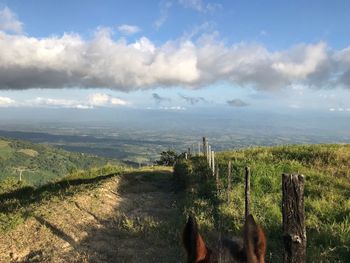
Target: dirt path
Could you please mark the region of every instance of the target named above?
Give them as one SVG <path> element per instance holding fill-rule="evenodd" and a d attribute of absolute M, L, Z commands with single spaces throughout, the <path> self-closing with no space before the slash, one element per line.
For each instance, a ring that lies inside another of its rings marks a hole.
<path fill-rule="evenodd" d="M 0 242 L 0 262 L 183 262 L 183 253 L 180 242 L 180 236 L 183 220 L 177 207 L 177 201 L 179 197 L 174 191 L 170 171 L 154 171 L 150 170 L 131 173 L 111 178 L 102 182 L 95 188 L 80 192 L 69 197 L 59 197 L 35 208 L 32 217 L 16 227 L 16 229 L 6 234 Z"/>

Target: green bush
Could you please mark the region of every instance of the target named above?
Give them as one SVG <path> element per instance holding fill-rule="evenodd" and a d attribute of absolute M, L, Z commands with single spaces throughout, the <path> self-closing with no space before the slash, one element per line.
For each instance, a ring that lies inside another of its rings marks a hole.
<path fill-rule="evenodd" d="M 169 166 L 173 166 L 178 158 L 179 158 L 178 154 L 174 151 L 172 150 L 168 150 L 160 153 L 160 160 L 156 161 L 157 166 L 158 165 Z"/>

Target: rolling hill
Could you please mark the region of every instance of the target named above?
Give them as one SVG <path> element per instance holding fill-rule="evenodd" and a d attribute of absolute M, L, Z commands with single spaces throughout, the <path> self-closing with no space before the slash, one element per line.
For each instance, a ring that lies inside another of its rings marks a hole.
<path fill-rule="evenodd" d="M 101 167 L 108 164 L 120 164 L 118 161 L 86 154 L 69 152 L 61 149 L 42 144 L 34 144 L 34 143 L 6 138 L 0 138 L 0 181 L 19 181 L 20 178 L 23 184 L 36 186 L 44 184 L 50 181 L 54 181 L 77 171 L 90 169 L 94 167 Z"/>
<path fill-rule="evenodd" d="M 127 262 L 138 262 L 141 256 L 144 262 L 164 262 L 164 258 L 174 255 L 184 255 L 179 237 L 187 215 L 191 214 L 196 216 L 199 226 L 208 246 L 214 248 L 220 236 L 239 236 L 244 222 L 244 167 L 249 166 L 252 172 L 251 179 L 251 211 L 266 233 L 268 245 L 265 261 L 270 262 L 281 262 L 283 250 L 281 202 L 281 173 L 299 173 L 305 175 L 305 209 L 307 237 L 307 262 L 321 262 L 348 262 L 350 250 L 350 145 L 340 144 L 338 145 L 299 145 L 249 148 L 235 151 L 217 153 L 216 161 L 219 167 L 219 182 L 217 183 L 204 158 L 200 157 L 179 160 L 175 166 L 173 176 L 170 168 L 155 167 L 144 170 L 115 167 L 111 169 L 105 169 L 73 173 L 56 182 L 37 187 L 24 187 L 0 194 L 0 232 L 5 236 L 0 246 L 4 252 L 0 255 L 0 259 L 17 259 L 13 262 L 25 262 L 37 258 L 42 262 L 111 262 L 117 259 Z M 14 147 L 2 142 L 2 156 L 9 158 L 17 148 L 15 155 L 26 155 L 36 158 L 40 155 L 39 149 L 34 147 Z M 227 171 L 228 160 L 232 163 L 231 189 L 228 190 Z M 178 262 L 180 258 L 171 256 L 169 262 Z"/>

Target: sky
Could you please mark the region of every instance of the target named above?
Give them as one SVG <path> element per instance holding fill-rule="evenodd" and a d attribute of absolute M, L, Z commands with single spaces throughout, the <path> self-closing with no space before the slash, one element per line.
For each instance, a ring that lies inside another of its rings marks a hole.
<path fill-rule="evenodd" d="M 295 111 L 303 112 L 308 110 L 350 114 L 350 8 L 350 1 L 297 1 L 209 1 L 205 0 L 127 1 L 90 1 L 0 0 L 0 108 L 72 108 L 80 110 L 92 110 L 102 107 L 170 110 L 175 111 L 185 111 L 198 108 L 246 108 L 250 110 Z"/>

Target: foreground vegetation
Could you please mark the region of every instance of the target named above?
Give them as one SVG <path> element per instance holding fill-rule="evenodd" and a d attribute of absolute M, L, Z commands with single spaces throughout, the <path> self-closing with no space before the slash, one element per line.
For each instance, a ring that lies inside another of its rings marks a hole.
<path fill-rule="evenodd" d="M 196 215 L 200 225 L 210 245 L 215 244 L 219 234 L 231 235 L 240 235 L 244 214 L 244 166 L 250 166 L 252 172 L 251 181 L 251 208 L 252 212 L 267 233 L 268 245 L 267 262 L 282 262 L 282 248 L 281 177 L 281 173 L 300 173 L 305 175 L 306 182 L 305 189 L 305 201 L 308 247 L 307 248 L 308 262 L 347 262 L 350 254 L 350 145 L 304 145 L 300 146 L 260 147 L 231 152 L 223 152 L 218 154 L 216 160 L 219 166 L 220 176 L 219 192 L 216 188 L 216 182 L 203 157 L 194 157 L 189 160 L 183 160 L 178 162 L 175 167 L 175 177 L 187 191 L 184 213 Z M 232 163 L 232 189 L 227 192 L 227 168 L 229 159 Z"/>
<path fill-rule="evenodd" d="M 120 169 L 104 170 L 96 174 L 78 174 L 55 183 L 51 183 L 34 189 L 19 189 L 15 191 L 0 195 L 0 202 L 4 205 L 0 225 L 0 262 L 116 262 L 178 262 L 184 258 L 180 237 L 185 218 L 182 214 L 181 198 L 172 179 L 172 168 L 158 166 L 139 169 Z"/>
<path fill-rule="evenodd" d="M 170 168 L 135 170 L 116 165 L 109 165 L 99 168 L 93 168 L 82 171 L 73 171 L 61 179 L 38 186 L 30 186 L 19 184 L 4 184 L 0 196 L 0 233 L 5 235 L 26 227 L 27 223 L 34 218 L 40 223 L 42 218 L 57 227 L 56 214 L 64 215 L 59 230 L 65 229 L 63 237 L 68 240 L 70 228 L 66 217 L 71 217 L 61 206 L 75 213 L 84 213 L 87 220 L 93 220 L 94 226 L 81 221 L 82 228 L 76 227 L 76 235 L 81 237 L 88 228 L 88 239 L 80 243 L 87 256 L 91 257 L 94 251 L 89 251 L 90 245 L 99 235 L 110 238 L 110 242 L 124 243 L 128 250 L 123 249 L 125 259 L 134 258 L 136 249 L 148 245 L 162 249 L 161 257 L 155 254 L 157 250 L 149 248 L 149 254 L 143 256 L 149 260 L 157 258 L 164 258 L 171 253 L 178 255 L 182 251 L 180 241 L 181 231 L 188 213 L 195 215 L 209 247 L 214 247 L 220 235 L 239 236 L 244 220 L 244 166 L 250 166 L 252 172 L 251 183 L 251 209 L 256 219 L 265 230 L 268 242 L 267 262 L 282 262 L 281 173 L 303 173 L 306 180 L 305 197 L 308 250 L 308 262 L 348 262 L 350 250 L 350 145 L 303 145 L 299 146 L 266 147 L 252 148 L 238 151 L 218 153 L 216 159 L 220 173 L 219 192 L 215 180 L 204 158 L 200 157 L 193 157 L 188 160 L 176 158 L 174 174 L 177 184 L 173 185 L 170 179 Z M 232 163 L 231 189 L 227 192 L 227 166 L 229 159 Z M 106 187 L 106 182 L 110 187 L 102 194 L 97 192 Z M 95 205 L 88 210 L 84 210 L 93 201 Z M 105 218 L 101 222 L 98 212 Z M 107 204 L 110 209 L 100 208 Z M 173 257 L 172 261 L 177 262 L 179 258 Z M 99 224 L 107 229 L 102 231 Z M 66 201 L 74 197 L 74 202 Z M 163 211 L 165 201 L 167 211 Z M 112 199 L 120 204 L 111 203 Z M 124 201 L 119 197 L 124 195 Z"/>
<path fill-rule="evenodd" d="M 32 216 L 32 212 L 39 206 L 44 203 L 53 200 L 63 200 L 66 198 L 82 191 L 89 191 L 90 189 L 98 187 L 99 182 L 122 173 L 128 170 L 122 166 L 112 166 L 108 165 L 100 168 L 95 168 L 85 171 L 77 171 L 57 181 L 48 183 L 37 187 L 33 186 L 23 185 L 19 183 L 12 184 L 3 182 L 1 185 L 3 190 L 0 194 L 0 233 L 6 232 L 14 228 L 18 225 L 23 223 L 26 219 Z"/>

